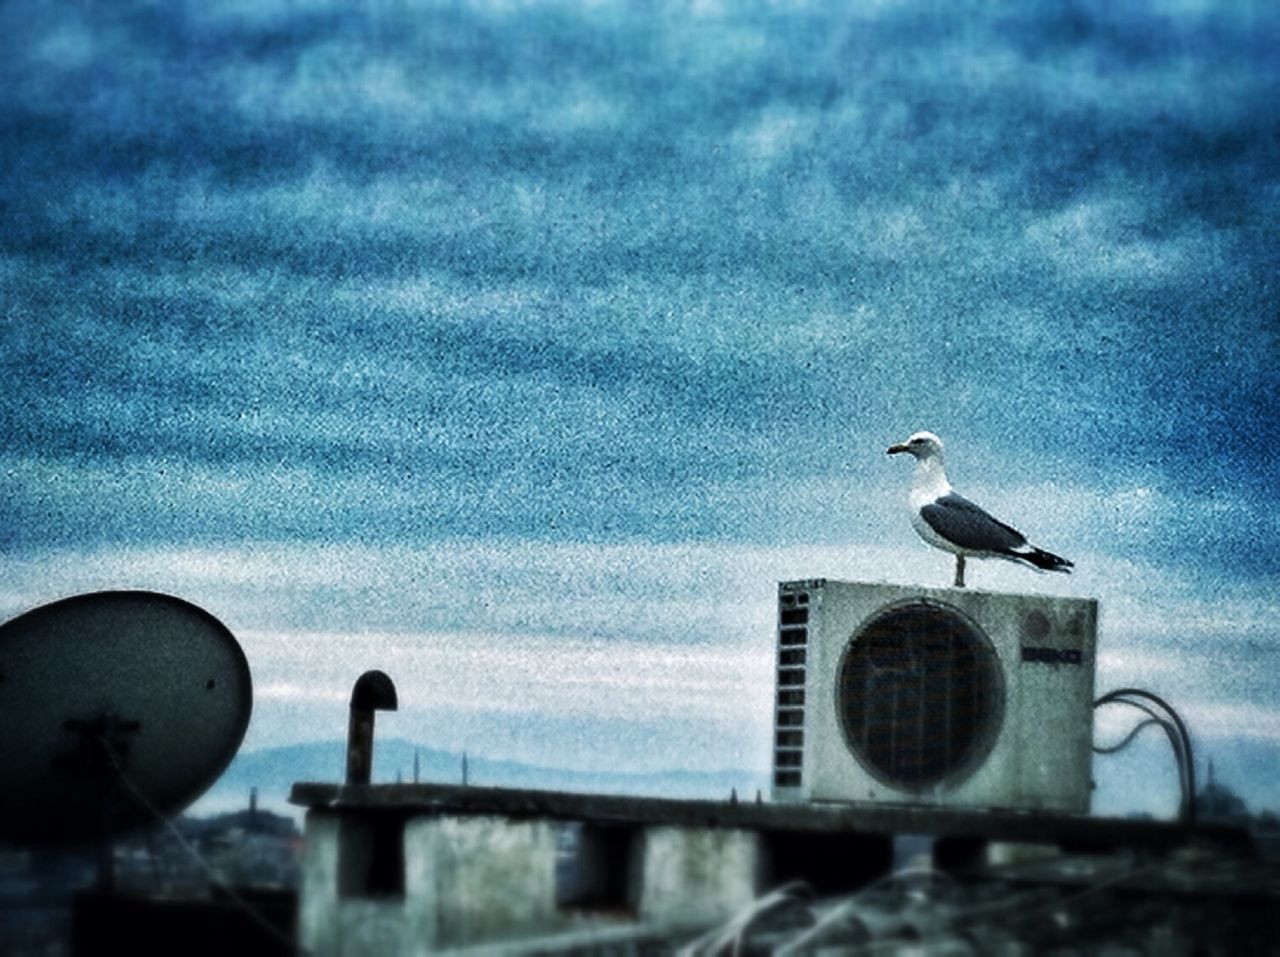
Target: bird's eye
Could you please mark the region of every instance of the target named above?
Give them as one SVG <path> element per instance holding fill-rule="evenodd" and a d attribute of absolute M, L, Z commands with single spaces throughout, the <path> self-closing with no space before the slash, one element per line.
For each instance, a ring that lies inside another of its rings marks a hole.
<path fill-rule="evenodd" d="M 921 438 L 914 438 L 909 441 L 909 444 L 913 445 L 917 445 L 922 444 L 924 440 Z"/>

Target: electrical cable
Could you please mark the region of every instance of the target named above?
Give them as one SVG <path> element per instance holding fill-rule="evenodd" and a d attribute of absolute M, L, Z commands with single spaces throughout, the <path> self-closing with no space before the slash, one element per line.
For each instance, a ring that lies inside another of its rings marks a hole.
<path fill-rule="evenodd" d="M 1111 691 L 1095 700 L 1094 709 L 1106 704 L 1120 702 L 1142 710 L 1153 717 L 1157 717 L 1147 706 L 1131 699 L 1136 698 L 1153 703 L 1163 711 L 1172 723 L 1173 728 L 1165 727 L 1179 765 L 1180 782 L 1184 797 L 1182 815 L 1184 822 L 1189 826 L 1194 826 L 1196 819 L 1195 769 L 1191 738 L 1186 726 L 1178 712 L 1166 701 L 1158 695 L 1145 689 L 1125 687 Z"/>
<path fill-rule="evenodd" d="M 1178 712 L 1164 699 L 1152 692 L 1137 688 L 1123 688 L 1108 693 L 1094 703 L 1096 708 L 1100 703 L 1108 703 L 1111 699 L 1136 697 L 1146 699 L 1164 710 L 1176 727 L 1181 740 L 1186 762 L 1188 789 L 1194 803 L 1195 789 L 1195 769 L 1190 734 Z"/>
<path fill-rule="evenodd" d="M 1158 725 L 1164 731 L 1174 755 L 1181 796 L 1179 814 L 1185 817 L 1190 787 L 1187 777 L 1186 768 L 1187 760 L 1180 737 L 1175 726 L 1168 720 L 1160 716 L 1145 704 L 1125 698 L 1116 698 L 1112 703 L 1126 704 L 1142 711 L 1149 716 L 1147 720 L 1139 723 L 1135 732 L 1127 737 L 1124 742 L 1110 749 L 1101 749 L 1096 746 L 1092 747 L 1095 753 L 1109 754 L 1118 751 L 1136 736 L 1136 731 L 1152 723 Z"/>
<path fill-rule="evenodd" d="M 1159 726 L 1166 729 L 1171 726 L 1158 718 L 1152 717 L 1139 722 L 1118 744 L 1110 746 L 1093 746 L 1092 750 L 1096 754 L 1108 755 L 1116 753 L 1128 746 L 1142 731 L 1151 726 Z"/>

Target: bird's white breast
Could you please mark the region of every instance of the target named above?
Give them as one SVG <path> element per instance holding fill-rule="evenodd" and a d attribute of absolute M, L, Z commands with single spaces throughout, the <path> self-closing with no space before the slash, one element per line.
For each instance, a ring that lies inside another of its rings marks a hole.
<path fill-rule="evenodd" d="M 950 493 L 952 488 L 940 463 L 933 459 L 924 459 L 918 463 L 914 473 L 909 499 L 912 509 L 916 511 Z"/>
<path fill-rule="evenodd" d="M 937 533 L 926 521 L 921 513 L 923 508 L 936 502 L 938 498 L 950 493 L 952 489 L 940 462 L 933 459 L 923 459 L 918 462 L 913 478 L 909 499 L 911 523 L 918 535 L 929 545 L 955 554 L 965 553 L 965 550 L 951 543 Z"/>

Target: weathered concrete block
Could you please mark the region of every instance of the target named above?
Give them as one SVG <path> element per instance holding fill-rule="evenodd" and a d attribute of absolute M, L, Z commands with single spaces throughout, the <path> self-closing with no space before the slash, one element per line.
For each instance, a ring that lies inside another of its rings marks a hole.
<path fill-rule="evenodd" d="M 367 845 L 370 840 L 385 840 L 360 817 L 311 812 L 307 820 L 299 928 L 299 943 L 315 957 L 415 957 L 454 947 L 476 945 L 516 936 L 545 933 L 566 923 L 555 907 L 555 834 L 550 821 L 511 821 L 501 817 L 411 818 L 403 823 L 403 852 L 394 856 L 394 865 L 403 867 L 399 893 L 387 893 L 385 877 L 368 893 L 361 876 L 376 853 Z"/>
<path fill-rule="evenodd" d="M 548 820 L 512 821 L 498 817 L 470 817 L 466 818 L 421 818 L 409 821 L 405 831 L 406 900 L 405 921 L 409 955 L 426 954 L 441 948 L 471 945 L 523 935 L 544 933 L 564 923 L 556 908 L 555 869 L 556 846 L 553 825 Z"/>
<path fill-rule="evenodd" d="M 761 838 L 754 831 L 686 826 L 585 829 L 580 875 L 594 886 L 577 901 L 557 901 L 557 826 L 551 819 L 512 819 L 499 815 L 435 816 L 345 810 L 310 812 L 307 821 L 298 942 L 315 957 L 417 957 L 455 949 L 477 948 L 615 921 L 630 908 L 641 921 L 663 926 L 701 926 L 722 920 L 749 905 L 758 894 L 765 854 Z"/>
<path fill-rule="evenodd" d="M 364 845 L 372 831 L 352 824 L 362 821 L 312 811 L 307 814 L 298 932 L 301 948 L 317 957 L 367 957 L 404 954 L 405 912 L 403 895 L 398 894 L 358 895 L 359 881 L 352 876 L 352 859 L 366 864 L 371 850 Z M 355 842 L 363 846 L 344 847 Z"/>
<path fill-rule="evenodd" d="M 642 920 L 674 925 L 701 925 L 721 920 L 748 906 L 758 896 L 762 861 L 761 838 L 753 831 L 713 828 L 649 827 L 643 831 L 642 863 L 639 875 L 638 915 Z"/>
<path fill-rule="evenodd" d="M 338 820 L 333 817 L 309 810 L 305 823 L 305 839 L 299 897 L 298 935 L 301 948 L 315 954 L 337 954 L 337 928 Z"/>

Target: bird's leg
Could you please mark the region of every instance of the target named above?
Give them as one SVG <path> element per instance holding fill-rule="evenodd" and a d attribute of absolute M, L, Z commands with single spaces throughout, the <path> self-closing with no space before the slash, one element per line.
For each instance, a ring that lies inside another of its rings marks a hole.
<path fill-rule="evenodd" d="M 956 587 L 965 587 L 964 577 L 965 565 L 965 557 L 961 554 L 957 554 L 956 559 L 954 585 Z"/>

